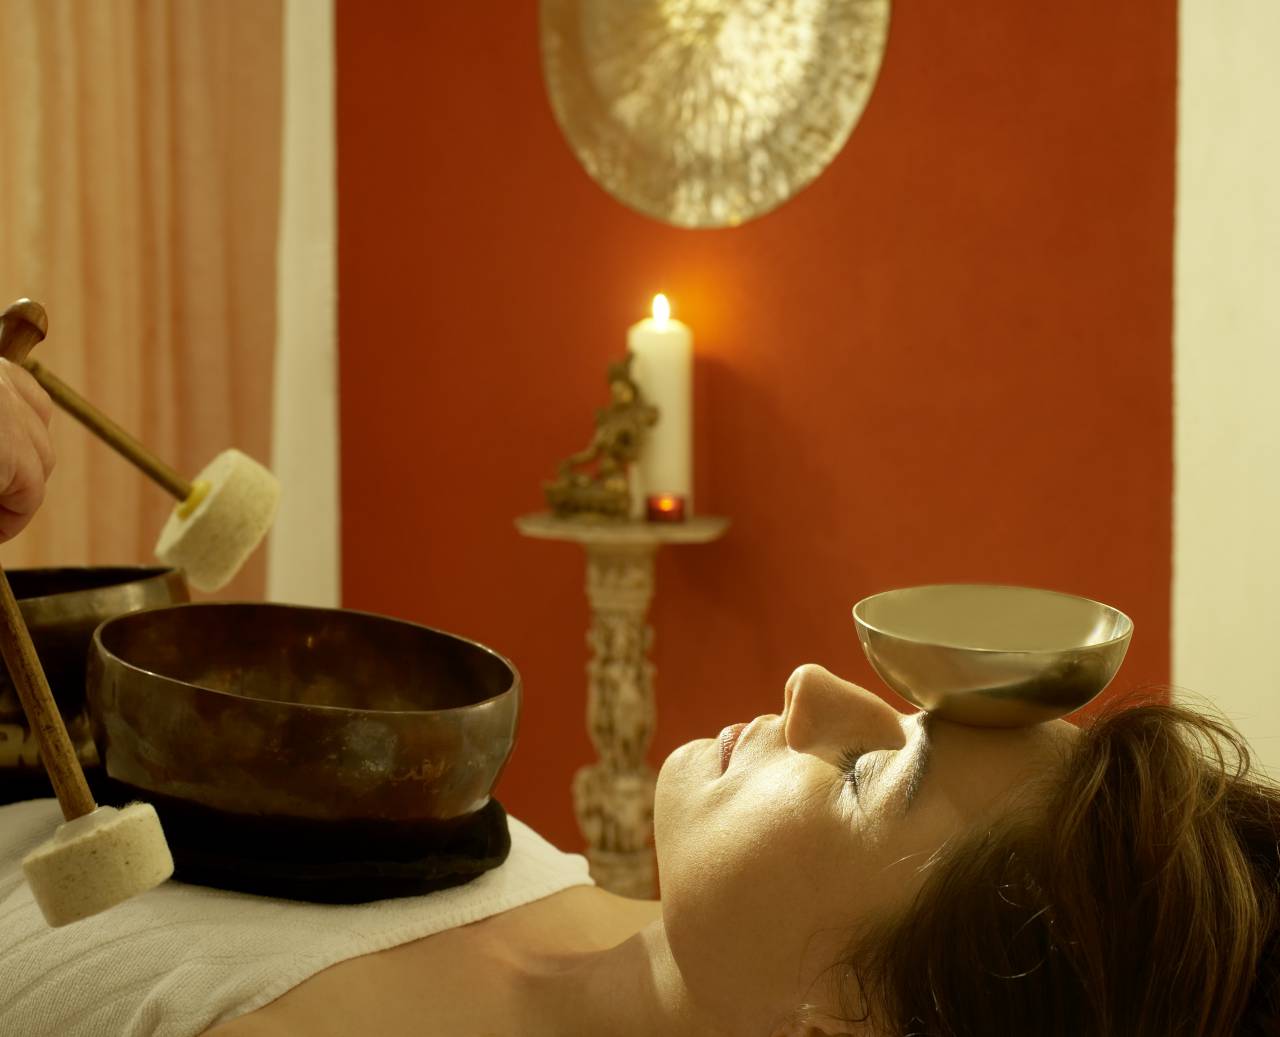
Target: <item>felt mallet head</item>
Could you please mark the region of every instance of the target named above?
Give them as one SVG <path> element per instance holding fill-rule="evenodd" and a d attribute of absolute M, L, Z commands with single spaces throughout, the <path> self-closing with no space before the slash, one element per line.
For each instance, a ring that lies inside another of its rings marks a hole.
<path fill-rule="evenodd" d="M 194 480 L 192 496 L 175 508 L 161 532 L 155 552 L 164 563 L 184 569 L 191 584 L 203 591 L 215 591 L 229 582 L 271 528 L 279 498 L 279 483 L 269 470 L 239 450 L 229 449 L 219 454 Z"/>
<path fill-rule="evenodd" d="M 104 806 L 59 825 L 53 837 L 28 854 L 23 861 L 23 870 L 35 899 L 49 925 L 55 927 L 89 917 L 159 885 L 171 876 L 175 867 L 156 812 L 150 804 L 134 803 L 120 809 Z"/>

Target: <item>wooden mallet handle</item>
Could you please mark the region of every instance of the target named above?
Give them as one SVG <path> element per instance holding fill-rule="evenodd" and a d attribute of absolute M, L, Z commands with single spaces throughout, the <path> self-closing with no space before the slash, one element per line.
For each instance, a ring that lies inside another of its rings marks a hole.
<path fill-rule="evenodd" d="M 43 308 L 31 300 L 23 299 L 11 305 L 0 317 L 0 329 L 5 343 L 0 355 L 25 367 L 58 405 L 181 502 L 188 501 L 194 489 L 192 484 L 150 451 L 138 440 L 83 398 L 53 373 L 34 360 L 28 359 L 27 354 L 46 334 L 47 321 Z"/>
<path fill-rule="evenodd" d="M 65 818 L 69 820 L 92 812 L 96 806 L 48 684 L 23 617 L 2 566 L 0 566 L 0 649 L 29 724 L 37 739 L 42 761 L 52 783 Z M 23 358 L 28 350 L 43 338 L 46 325 L 43 311 L 37 304 L 23 300 L 8 309 L 0 320 L 0 356 Z M 20 320 L 13 317 L 15 310 L 19 311 Z"/>
<path fill-rule="evenodd" d="M 0 566 L 0 649 L 29 725 L 37 740 L 41 759 L 53 786 L 65 819 L 70 820 L 93 811 L 96 806 L 63 721 L 53 697 L 20 610 L 2 566 Z"/>

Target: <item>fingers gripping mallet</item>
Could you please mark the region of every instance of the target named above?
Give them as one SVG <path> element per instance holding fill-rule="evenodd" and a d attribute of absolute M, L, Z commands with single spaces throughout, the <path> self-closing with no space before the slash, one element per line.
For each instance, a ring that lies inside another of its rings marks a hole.
<path fill-rule="evenodd" d="M 119 810 L 95 805 L 4 570 L 0 566 L 0 649 L 65 818 L 52 838 L 26 856 L 22 867 L 37 903 L 50 926 L 59 926 L 93 915 L 163 882 L 173 873 L 173 861 L 154 807 L 136 802 Z M 0 355 L 13 356 L 12 350 L 30 347 L 14 340 L 15 323 L 7 318 L 0 325 Z"/>
<path fill-rule="evenodd" d="M 203 591 L 215 591 L 229 582 L 268 532 L 273 522 L 279 497 L 279 483 L 268 469 L 236 449 L 223 450 L 190 483 L 48 370 L 25 354 L 44 337 L 48 324 L 42 307 L 25 298 L 11 305 L 0 318 L 13 340 L 16 354 L 3 354 L 26 368 L 59 405 L 176 498 L 178 502 L 161 532 L 155 552 L 164 563 L 184 569 L 191 584 Z"/>

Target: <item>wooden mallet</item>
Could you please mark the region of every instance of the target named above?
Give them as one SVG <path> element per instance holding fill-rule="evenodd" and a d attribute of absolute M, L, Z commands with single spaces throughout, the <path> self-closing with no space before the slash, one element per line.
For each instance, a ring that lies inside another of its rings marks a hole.
<path fill-rule="evenodd" d="M 0 649 L 65 818 L 51 839 L 23 858 L 23 869 L 37 903 L 50 926 L 60 926 L 99 912 L 164 882 L 173 873 L 173 861 L 157 815 L 151 804 L 134 803 L 120 809 L 95 805 L 5 572 L 0 565 Z M 13 356 L 35 344 L 22 338 L 23 323 L 6 319 L 0 326 L 0 356 Z"/>
<path fill-rule="evenodd" d="M 279 483 L 268 469 L 238 450 L 229 449 L 219 454 L 190 482 L 39 363 L 26 355 L 47 333 L 47 318 L 41 305 L 25 298 L 9 306 L 0 317 L 0 327 L 8 338 L 10 352 L 0 354 L 25 367 L 60 406 L 179 501 L 160 534 L 155 551 L 162 562 L 184 569 L 191 584 L 204 591 L 215 591 L 229 582 L 268 532 L 273 522 L 279 497 Z"/>

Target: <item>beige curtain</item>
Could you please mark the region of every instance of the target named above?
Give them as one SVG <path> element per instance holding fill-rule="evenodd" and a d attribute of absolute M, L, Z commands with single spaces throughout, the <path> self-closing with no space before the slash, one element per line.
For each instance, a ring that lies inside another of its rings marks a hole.
<path fill-rule="evenodd" d="M 46 305 L 51 328 L 37 358 L 189 477 L 225 447 L 235 446 L 269 464 L 281 150 L 282 12 L 278 0 L 0 0 L 0 307 L 25 294 Z M 56 415 L 54 436 L 59 461 L 41 514 L 0 555 L 6 566 L 146 563 L 173 500 L 63 413 Z M 264 584 L 264 554 L 261 549 L 221 597 L 260 597 Z"/>

